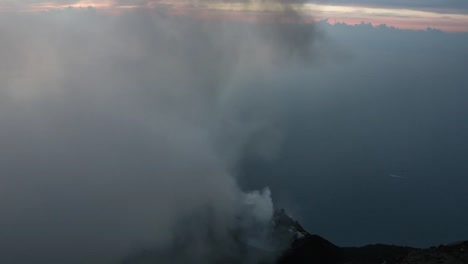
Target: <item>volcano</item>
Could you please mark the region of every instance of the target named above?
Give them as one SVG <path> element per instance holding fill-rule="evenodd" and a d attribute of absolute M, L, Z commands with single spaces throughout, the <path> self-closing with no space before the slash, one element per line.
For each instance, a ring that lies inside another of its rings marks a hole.
<path fill-rule="evenodd" d="M 423 249 L 393 245 L 377 244 L 360 247 L 341 247 L 316 234 L 311 234 L 302 227 L 299 222 L 290 217 L 284 209 L 279 209 L 274 212 L 269 238 L 270 242 L 269 247 L 263 247 L 253 243 L 247 243 L 241 238 L 243 234 L 232 233 L 234 243 L 229 244 L 230 250 L 225 250 L 226 245 L 219 241 L 210 244 L 214 249 L 215 254 L 209 254 L 200 259 L 187 258 L 185 254 L 186 248 L 191 246 L 190 239 L 181 239 L 185 242 L 169 248 L 156 250 L 142 250 L 125 258 L 120 264 L 167 264 L 183 263 L 234 264 L 307 264 L 311 263 L 318 264 L 440 264 L 468 264 L 468 241 L 464 241 Z"/>

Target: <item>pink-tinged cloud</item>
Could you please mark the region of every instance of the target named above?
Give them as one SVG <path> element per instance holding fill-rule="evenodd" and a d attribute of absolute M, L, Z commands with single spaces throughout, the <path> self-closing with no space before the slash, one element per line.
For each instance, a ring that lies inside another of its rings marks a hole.
<path fill-rule="evenodd" d="M 349 6 L 328 5 L 310 4 L 291 4 L 294 9 L 299 11 L 303 14 L 306 22 L 310 16 L 310 20 L 322 20 L 327 19 L 331 23 L 344 23 L 354 25 L 354 24 L 369 23 L 375 26 L 383 24 L 403 29 L 420 29 L 433 28 L 451 32 L 468 32 L 468 14 L 443 13 L 431 11 L 404 9 Z M 276 11 L 277 6 L 259 5 L 232 4 L 217 4 L 207 5 L 205 8 L 209 10 L 227 11 L 243 13 L 247 12 L 252 13 L 263 14 Z"/>
<path fill-rule="evenodd" d="M 93 7 L 106 12 L 119 13 L 134 9 L 163 9 L 174 15 L 189 15 L 207 19 L 219 19 L 242 20 L 247 21 L 268 19 L 269 14 L 278 11 L 279 6 L 274 3 L 256 2 L 245 2 L 199 1 L 195 7 L 192 2 L 176 0 L 54 0 L 45 1 L 35 0 L 21 2 L 15 0 L 0 0 L 0 12 L 15 11 L 26 11 L 30 12 L 43 11 L 54 9 L 63 9 L 69 7 L 80 8 Z M 322 20 L 327 19 L 331 24 L 338 23 L 354 24 L 369 23 L 375 26 L 383 24 L 402 29 L 419 29 L 434 28 L 449 32 L 468 32 L 468 14 L 461 14 L 446 12 L 442 10 L 420 10 L 384 7 L 380 7 L 315 4 L 309 3 L 301 4 L 290 3 L 291 7 L 304 14 L 305 21 Z"/>
<path fill-rule="evenodd" d="M 414 29 L 416 30 L 429 28 L 434 28 L 449 32 L 468 32 L 468 14 L 443 13 L 432 11 L 428 11 L 405 9 L 399 9 L 368 7 L 334 6 L 325 6 L 322 8 L 317 8 L 312 12 L 316 18 L 323 19 L 328 19 L 330 23 L 344 23 L 352 25 L 363 23 L 369 23 L 375 26 L 383 24 L 402 29 Z"/>

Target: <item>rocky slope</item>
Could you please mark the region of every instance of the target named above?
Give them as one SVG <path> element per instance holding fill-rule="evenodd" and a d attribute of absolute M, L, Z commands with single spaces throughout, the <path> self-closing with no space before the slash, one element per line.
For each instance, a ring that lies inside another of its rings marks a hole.
<path fill-rule="evenodd" d="M 433 247 L 412 252 L 402 259 L 398 264 L 447 264 L 468 264 L 468 241 L 464 241 L 462 242 L 454 243 L 446 245 L 441 245 L 437 247 Z"/>
<path fill-rule="evenodd" d="M 179 263 L 190 264 L 194 263 L 215 264 L 307 264 L 313 263 L 318 264 L 468 264 L 468 241 L 459 242 L 425 249 L 378 244 L 361 247 L 340 247 L 317 235 L 310 234 L 296 221 L 287 215 L 285 210 L 275 210 L 270 237 L 270 248 L 264 248 L 248 243 L 244 243 L 240 240 L 230 246 L 229 255 L 216 249 L 218 243 L 213 244 L 216 253 L 215 258 L 206 258 L 195 260 L 191 258 L 184 258 L 182 252 L 187 244 L 183 244 L 169 250 L 159 251 L 146 250 L 132 255 L 124 260 L 121 264 L 146 264 Z"/>

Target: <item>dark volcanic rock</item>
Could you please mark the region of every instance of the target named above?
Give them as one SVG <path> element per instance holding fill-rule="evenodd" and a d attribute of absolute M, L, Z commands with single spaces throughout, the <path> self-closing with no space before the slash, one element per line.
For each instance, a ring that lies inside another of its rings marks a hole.
<path fill-rule="evenodd" d="M 437 247 L 433 247 L 412 252 L 402 259 L 398 264 L 468 264 L 468 241 L 464 241 L 446 245 L 442 245 Z"/>
<path fill-rule="evenodd" d="M 307 235 L 294 241 L 291 246 L 278 260 L 278 264 L 288 264 L 295 263 L 300 264 L 305 263 L 338 264 L 344 262 L 344 258 L 342 250 L 338 247 L 325 239 L 317 235 L 313 235 L 307 234 Z"/>
<path fill-rule="evenodd" d="M 280 256 L 277 262 L 278 264 L 303 263 L 339 264 L 343 262 L 344 258 L 340 248 L 327 240 L 317 235 L 313 235 L 309 233 L 296 221 L 287 215 L 283 209 L 275 210 L 274 219 L 274 237 L 279 241 L 287 241 L 287 247 L 282 247 L 285 249 L 284 253 Z"/>
<path fill-rule="evenodd" d="M 165 249 L 153 250 L 143 250 L 126 258 L 121 264 L 192 264 L 196 263 L 213 264 L 307 264 L 432 264 L 468 264 L 468 241 L 461 242 L 424 249 L 379 244 L 360 247 L 340 247 L 317 235 L 310 234 L 296 221 L 286 214 L 284 210 L 280 209 L 275 211 L 272 224 L 268 230 L 268 240 L 263 241 L 266 245 L 251 243 L 243 237 L 242 232 L 232 231 L 232 238 L 227 241 L 221 241 L 211 238 L 204 241 L 209 250 L 201 255 L 194 255 L 189 253 L 197 239 L 192 239 L 187 232 L 181 232 L 177 243 Z M 208 233 L 207 238 L 211 237 Z"/>
<path fill-rule="evenodd" d="M 346 258 L 346 263 L 353 264 L 379 264 L 383 263 L 388 264 L 396 264 L 400 261 L 411 252 L 418 250 L 410 247 L 405 247 L 390 245 L 377 244 L 375 245 L 369 245 L 361 247 L 346 247 L 342 248 L 344 254 Z"/>

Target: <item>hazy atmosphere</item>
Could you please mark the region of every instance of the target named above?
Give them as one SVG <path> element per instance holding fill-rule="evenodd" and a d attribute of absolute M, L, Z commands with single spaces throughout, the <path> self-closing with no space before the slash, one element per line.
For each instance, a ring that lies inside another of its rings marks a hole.
<path fill-rule="evenodd" d="M 276 208 L 284 208 L 310 232 L 322 235 L 340 246 L 359 246 L 375 243 L 422 247 L 468 239 L 468 74 L 468 5 L 459 1 L 246 1 L 197 1 L 106 0 L 84 1 L 0 0 L 0 263 L 10 264 L 43 263 L 118 263 L 124 257 L 143 248 L 164 249 L 179 245 L 178 258 L 158 263 L 202 263 L 217 254 L 238 255 L 237 243 L 241 241 L 269 251 L 278 248 L 267 235 Z M 258 263 L 258 256 L 247 250 L 242 257 L 242 263 Z"/>

